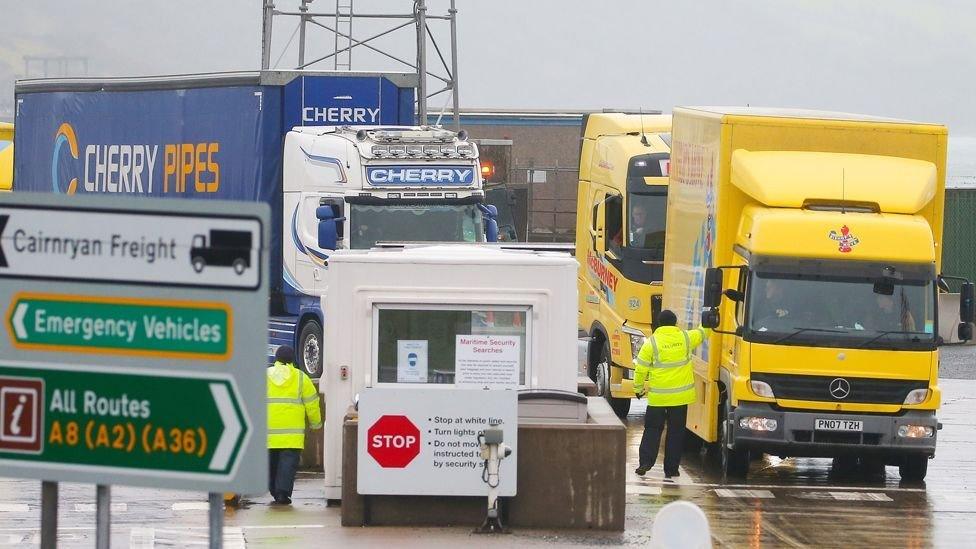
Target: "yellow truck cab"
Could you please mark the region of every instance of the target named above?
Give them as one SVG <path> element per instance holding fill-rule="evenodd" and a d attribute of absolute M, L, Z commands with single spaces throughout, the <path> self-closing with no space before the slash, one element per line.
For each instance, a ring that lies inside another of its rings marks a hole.
<path fill-rule="evenodd" d="M 773 109 L 715 108 L 676 108 L 673 117 L 673 142 L 667 231 L 664 307 L 675 311 L 683 328 L 703 325 L 717 330 L 693 355 L 697 401 L 689 406 L 687 427 L 706 442 L 717 442 L 725 475 L 746 476 L 751 454 L 853 458 L 899 466 L 903 480 L 922 480 L 935 452 L 940 404 L 937 295 L 940 279 L 947 132 L 944 126 L 836 113 Z M 962 287 L 959 338 L 971 339 L 973 285 L 966 282 Z"/>
<path fill-rule="evenodd" d="M 614 113 L 594 113 L 584 117 L 579 174 L 576 237 L 576 257 L 580 265 L 578 277 L 579 323 L 581 334 L 589 337 L 586 366 L 588 376 L 596 382 L 598 393 L 606 398 L 617 415 L 626 417 L 634 394 L 632 362 L 660 309 L 664 253 L 668 170 L 670 154 L 670 116 Z"/>
<path fill-rule="evenodd" d="M 13 124 L 0 122 L 0 191 L 9 191 L 12 189 L 13 175 L 13 150 L 14 128 Z"/>

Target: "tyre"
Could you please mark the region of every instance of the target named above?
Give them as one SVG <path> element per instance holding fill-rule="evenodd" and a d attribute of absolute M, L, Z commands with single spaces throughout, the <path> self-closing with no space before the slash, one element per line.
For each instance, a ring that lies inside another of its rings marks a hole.
<path fill-rule="evenodd" d="M 299 349 L 297 355 L 298 365 L 310 378 L 315 379 L 319 378 L 322 373 L 322 339 L 323 335 L 321 326 L 317 321 L 313 320 L 306 323 L 301 330 L 299 340 Z"/>
<path fill-rule="evenodd" d="M 239 258 L 234 260 L 232 267 L 235 273 L 239 275 L 243 274 L 246 268 L 246 263 L 244 259 Z"/>
<path fill-rule="evenodd" d="M 192 258 L 191 262 L 193 268 L 195 272 L 200 273 L 204 268 L 206 264 L 205 260 L 201 257 L 197 256 L 197 257 Z"/>
<path fill-rule="evenodd" d="M 724 478 L 746 479 L 750 463 L 750 452 L 745 449 L 730 449 L 729 444 L 731 436 L 728 417 L 730 412 L 728 403 L 726 402 L 720 407 L 721 413 L 719 420 L 720 434 L 719 440 L 721 447 L 721 470 Z"/>
<path fill-rule="evenodd" d="M 597 385 L 599 394 L 605 398 L 613 411 L 621 419 L 626 418 L 630 409 L 631 399 L 627 398 L 619 398 L 611 396 L 610 381 L 611 356 L 609 343 L 605 340 L 603 340 L 596 371 L 596 377 L 595 381 Z"/>
<path fill-rule="evenodd" d="M 927 467 L 929 459 L 928 455 L 909 455 L 904 457 L 901 465 L 899 465 L 899 471 L 901 479 L 908 482 L 919 482 L 923 481 L 927 473 Z"/>

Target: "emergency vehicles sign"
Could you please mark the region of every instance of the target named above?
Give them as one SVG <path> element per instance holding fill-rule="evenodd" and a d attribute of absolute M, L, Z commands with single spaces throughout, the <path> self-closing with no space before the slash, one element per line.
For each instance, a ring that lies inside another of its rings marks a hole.
<path fill-rule="evenodd" d="M 259 262 L 261 223 L 257 218 L 169 213 L 109 211 L 79 207 L 48 207 L 0 203 L 0 277 L 7 277 L 174 285 L 257 289 L 261 278 Z"/>
<path fill-rule="evenodd" d="M 488 487 L 482 478 L 484 468 L 479 435 L 494 423 L 503 430 L 503 442 L 514 450 L 501 464 L 499 495 L 505 497 L 516 495 L 517 475 L 517 392 L 512 390 L 453 389 L 413 387 L 367 388 L 361 393 L 359 402 L 357 488 L 359 495 L 410 495 L 487 496 Z"/>
<path fill-rule="evenodd" d="M 259 493 L 267 484 L 266 417 L 266 375 L 256 365 L 266 354 L 268 289 L 266 273 L 268 262 L 268 205 L 233 202 L 20 193 L 0 195 L 0 305 L 6 337 L 0 337 L 0 469 L 2 476 L 109 485 L 127 485 L 215 492 Z"/>
<path fill-rule="evenodd" d="M 367 167 L 367 179 L 370 184 L 376 186 L 419 186 L 423 185 L 440 186 L 450 185 L 459 186 L 465 186 L 474 184 L 475 168 L 471 165 L 411 165 L 407 166 L 395 165 L 384 165 L 382 166 Z"/>

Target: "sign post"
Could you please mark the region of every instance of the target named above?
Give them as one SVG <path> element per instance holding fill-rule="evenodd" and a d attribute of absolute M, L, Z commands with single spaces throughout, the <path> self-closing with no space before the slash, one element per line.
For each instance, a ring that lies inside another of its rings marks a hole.
<path fill-rule="evenodd" d="M 265 378 L 260 362 L 266 354 L 269 208 L 261 204 L 211 201 L 155 200 L 110 197 L 14 194 L 0 199 L 0 302 L 7 338 L 0 338 L 0 468 L 5 476 L 42 479 L 42 546 L 54 547 L 57 533 L 57 482 L 62 481 L 96 483 L 96 547 L 110 546 L 110 486 L 114 484 L 209 491 L 212 545 L 221 541 L 223 493 L 263 490 L 267 476 Z"/>

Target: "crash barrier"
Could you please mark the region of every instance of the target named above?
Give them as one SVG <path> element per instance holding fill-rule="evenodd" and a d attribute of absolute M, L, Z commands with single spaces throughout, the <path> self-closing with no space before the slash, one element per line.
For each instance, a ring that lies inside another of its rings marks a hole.
<path fill-rule="evenodd" d="M 696 504 L 686 501 L 676 501 L 663 506 L 655 516 L 652 529 L 651 549 L 708 549 L 712 548 L 709 523 L 703 511 Z"/>
<path fill-rule="evenodd" d="M 562 391 L 524 391 L 519 396 L 518 413 L 517 494 L 501 500 L 502 523 L 511 528 L 593 529 L 619 531 L 624 530 L 626 449 L 626 429 L 603 398 L 582 396 Z M 485 498 L 464 496 L 422 496 L 360 495 L 357 490 L 358 413 L 350 407 L 343 423 L 342 526 L 478 526 L 485 517 Z"/>

